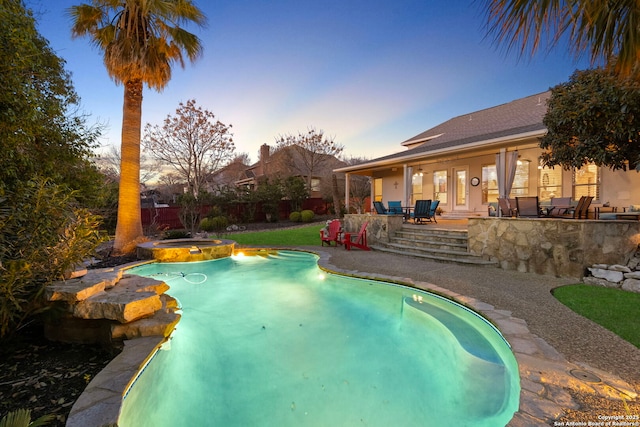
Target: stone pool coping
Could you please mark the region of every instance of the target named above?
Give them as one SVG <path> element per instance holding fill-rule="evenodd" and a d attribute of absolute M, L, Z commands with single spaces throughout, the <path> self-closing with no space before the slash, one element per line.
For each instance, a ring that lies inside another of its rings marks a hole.
<path fill-rule="evenodd" d="M 518 364 L 521 383 L 520 408 L 508 425 L 512 427 L 522 427 L 534 425 L 549 425 L 565 413 L 565 409 L 579 409 L 578 405 L 567 390 L 585 392 L 611 399 L 635 399 L 637 395 L 633 388 L 619 377 L 583 364 L 570 363 L 550 345 L 530 332 L 525 321 L 512 316 L 510 311 L 497 309 L 492 305 L 465 296 L 433 284 L 408 278 L 338 268 L 330 264 L 331 255 L 327 250 L 304 250 L 319 255 L 318 264 L 323 270 L 349 276 L 381 280 L 410 286 L 446 297 L 468 306 L 494 323 L 511 345 Z M 123 396 L 142 369 L 167 338 L 155 336 L 125 341 L 124 349 L 91 382 L 73 406 L 66 427 L 98 427 L 117 424 Z M 298 248 L 278 248 L 282 250 L 301 250 Z M 594 382 L 592 376 L 598 377 L 600 381 Z"/>

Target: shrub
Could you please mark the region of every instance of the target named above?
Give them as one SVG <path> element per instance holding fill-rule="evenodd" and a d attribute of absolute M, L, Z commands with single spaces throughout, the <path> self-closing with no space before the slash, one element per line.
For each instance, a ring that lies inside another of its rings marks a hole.
<path fill-rule="evenodd" d="M 190 233 L 188 231 L 184 230 L 167 230 L 164 236 L 164 239 L 177 239 L 188 238 L 190 237 Z"/>
<path fill-rule="evenodd" d="M 213 226 L 212 219 L 208 217 L 206 217 L 200 221 L 199 228 L 204 231 L 209 232 L 213 231 Z"/>
<path fill-rule="evenodd" d="M 47 309 L 48 305 L 44 295 L 45 288 L 54 281 L 63 279 L 65 274 L 74 269 L 86 259 L 95 254 L 95 249 L 106 237 L 99 232 L 100 221 L 98 217 L 77 206 L 73 193 L 66 188 L 42 179 L 20 184 L 14 193 L 0 194 L 0 297 L 0 337 L 11 334 L 29 319 Z"/>
<path fill-rule="evenodd" d="M 299 222 L 302 220 L 300 212 L 291 212 L 291 213 L 289 216 L 290 221 L 295 222 Z"/>
<path fill-rule="evenodd" d="M 222 233 L 227 227 L 229 222 L 226 217 L 222 216 L 216 216 L 212 217 L 208 217 L 202 220 L 200 224 L 200 228 L 205 231 L 210 232 Z"/>
<path fill-rule="evenodd" d="M 314 216 L 314 212 L 310 210 L 303 210 L 301 213 L 301 218 L 302 222 L 310 222 L 313 220 Z"/>

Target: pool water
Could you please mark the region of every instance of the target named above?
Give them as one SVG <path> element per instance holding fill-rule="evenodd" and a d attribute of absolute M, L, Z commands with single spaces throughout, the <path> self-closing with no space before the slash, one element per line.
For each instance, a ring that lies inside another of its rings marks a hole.
<path fill-rule="evenodd" d="M 414 289 L 371 280 L 364 280 L 323 273 L 317 266 L 317 256 L 303 252 L 283 251 L 267 257 L 256 256 L 189 263 L 160 263 L 138 267 L 129 272 L 165 280 L 171 288 L 168 293 L 179 300 L 184 314 L 170 340 L 153 358 L 130 389 L 124 401 L 119 426 L 279 426 L 505 426 L 518 408 L 520 387 L 516 361 L 506 341 L 488 322 L 458 304 Z"/>

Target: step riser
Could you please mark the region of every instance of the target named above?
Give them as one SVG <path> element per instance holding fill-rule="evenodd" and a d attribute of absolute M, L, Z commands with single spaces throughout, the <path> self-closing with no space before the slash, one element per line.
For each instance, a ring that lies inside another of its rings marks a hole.
<path fill-rule="evenodd" d="M 391 238 L 389 243 L 379 243 L 374 249 L 413 256 L 445 263 L 451 263 L 463 265 L 486 266 L 493 266 L 497 264 L 485 260 L 478 256 L 468 253 L 468 236 L 466 231 L 437 229 L 431 228 L 406 227 L 396 232 L 395 236 Z"/>
<path fill-rule="evenodd" d="M 467 252 L 467 244 L 454 244 L 443 242 L 437 242 L 417 240 L 403 239 L 397 238 L 393 238 L 390 243 L 419 248 L 423 248 L 433 250 L 440 250 L 455 251 L 464 253 Z"/>
<path fill-rule="evenodd" d="M 456 257 L 444 256 L 440 254 L 422 252 L 418 251 L 412 252 L 405 250 L 399 250 L 381 246 L 372 246 L 372 249 L 383 252 L 387 252 L 420 258 L 444 263 L 448 263 L 462 265 L 482 267 L 496 267 L 497 263 L 487 261 L 480 258 Z"/>
<path fill-rule="evenodd" d="M 383 246 L 390 249 L 417 254 L 421 254 L 446 258 L 457 259 L 476 259 L 480 258 L 476 255 L 471 254 L 467 252 L 461 252 L 446 250 L 442 250 L 426 248 L 413 247 L 402 245 L 394 245 L 393 243 L 390 243 Z"/>
<path fill-rule="evenodd" d="M 419 233 L 396 232 L 395 237 L 398 238 L 417 241 L 427 241 L 448 243 L 455 244 L 467 244 L 467 237 L 447 236 L 437 235 L 417 234 Z"/>

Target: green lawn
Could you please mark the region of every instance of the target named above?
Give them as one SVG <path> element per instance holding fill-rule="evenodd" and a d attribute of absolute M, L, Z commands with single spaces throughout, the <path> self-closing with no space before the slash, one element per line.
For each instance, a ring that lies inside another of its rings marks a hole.
<path fill-rule="evenodd" d="M 235 241 L 241 245 L 278 246 L 284 245 L 307 246 L 319 246 L 321 242 L 319 232 L 324 226 L 322 223 L 316 223 L 305 227 L 282 229 L 266 231 L 242 233 L 233 233 L 224 237 Z"/>
<path fill-rule="evenodd" d="M 638 322 L 640 318 L 640 294 L 613 288 L 585 285 L 572 285 L 556 288 L 552 294 L 561 302 L 576 312 L 608 329 L 634 345 L 640 349 L 640 326 Z"/>

